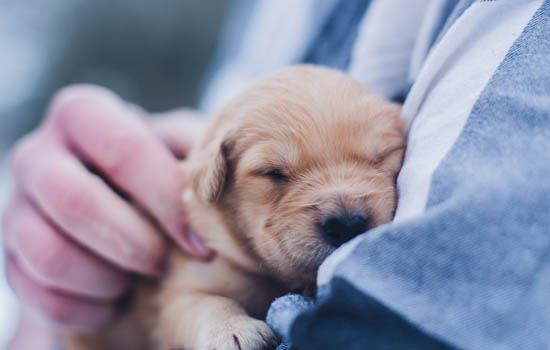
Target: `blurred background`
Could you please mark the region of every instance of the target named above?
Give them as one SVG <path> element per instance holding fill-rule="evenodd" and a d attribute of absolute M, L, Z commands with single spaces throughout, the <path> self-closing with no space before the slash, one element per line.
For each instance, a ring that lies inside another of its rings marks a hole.
<path fill-rule="evenodd" d="M 48 101 L 58 89 L 68 84 L 84 82 L 102 85 L 113 90 L 127 100 L 142 106 L 149 111 L 160 111 L 183 106 L 196 106 L 200 99 L 202 82 L 212 68 L 211 62 L 229 10 L 234 7 L 236 0 L 92 0 L 0 0 L 0 212 L 4 206 L 11 186 L 5 163 L 7 151 L 19 137 L 33 128 L 40 122 Z M 17 315 L 16 301 L 5 282 L 3 274 L 3 259 L 0 254 L 0 350 L 12 332 Z"/>

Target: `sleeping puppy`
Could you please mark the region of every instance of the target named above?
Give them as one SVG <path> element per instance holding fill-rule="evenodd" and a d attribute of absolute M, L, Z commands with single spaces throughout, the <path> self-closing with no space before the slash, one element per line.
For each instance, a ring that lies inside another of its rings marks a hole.
<path fill-rule="evenodd" d="M 238 349 L 245 350 L 274 348 L 278 340 L 262 320 L 273 298 L 291 291 L 314 290 L 317 269 L 323 260 L 340 245 L 361 233 L 391 220 L 396 206 L 395 178 L 401 166 L 405 146 L 399 106 L 385 101 L 345 75 L 333 70 L 309 66 L 296 66 L 272 75 L 254 84 L 222 109 L 188 159 L 183 162 L 185 189 L 182 196 L 190 223 L 218 254 L 209 262 L 196 260 L 175 249 L 171 252 L 169 273 L 160 285 L 144 282 L 139 287 L 132 307 L 105 330 L 93 335 L 71 336 L 73 349 Z"/>

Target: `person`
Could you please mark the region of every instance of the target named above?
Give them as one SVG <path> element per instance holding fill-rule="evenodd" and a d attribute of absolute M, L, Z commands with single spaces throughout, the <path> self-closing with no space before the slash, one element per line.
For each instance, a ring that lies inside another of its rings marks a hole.
<path fill-rule="evenodd" d="M 550 160 L 547 152 L 550 147 L 550 70 L 550 1 L 418 0 L 404 2 L 396 0 L 295 1 L 257 2 L 240 44 L 230 45 L 209 83 L 202 108 L 209 113 L 254 78 L 288 64 L 304 62 L 340 68 L 382 96 L 404 102 L 402 115 L 407 125 L 408 145 L 403 168 L 398 178 L 399 202 L 394 222 L 363 234 L 340 248 L 323 263 L 318 273 L 318 301 L 290 322 L 283 337 L 298 349 L 431 348 L 518 348 L 541 349 L 550 347 L 550 308 L 547 297 L 550 292 Z M 48 326 L 34 321 L 38 314 L 59 326 L 90 330 L 105 323 L 116 311 L 116 301 L 130 286 L 130 272 L 153 276 L 162 272 L 163 231 L 190 253 L 205 259 L 212 253 L 186 225 L 178 199 L 177 158 L 185 156 L 206 123 L 191 111 L 177 111 L 152 119 L 144 118 L 144 112 L 98 87 L 78 86 L 65 89 L 54 98 L 42 126 L 20 142 L 11 155 L 16 183 L 15 195 L 3 219 L 9 280 L 25 308 L 19 334 L 11 348 L 24 348 L 25 334 L 51 334 Z M 47 348 L 47 341 L 31 348 Z"/>

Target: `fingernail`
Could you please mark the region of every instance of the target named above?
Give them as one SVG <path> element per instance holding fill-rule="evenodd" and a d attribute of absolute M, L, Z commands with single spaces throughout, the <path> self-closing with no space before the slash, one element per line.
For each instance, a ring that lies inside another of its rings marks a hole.
<path fill-rule="evenodd" d="M 206 245 L 204 241 L 196 232 L 193 228 L 188 228 L 187 232 L 189 239 L 190 242 L 195 252 L 202 257 L 206 258 L 210 256 L 212 252 Z"/>

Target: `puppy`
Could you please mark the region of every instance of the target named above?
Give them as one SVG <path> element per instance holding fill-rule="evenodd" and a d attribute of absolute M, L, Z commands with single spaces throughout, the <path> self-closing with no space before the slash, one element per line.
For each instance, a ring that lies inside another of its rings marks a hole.
<path fill-rule="evenodd" d="M 291 291 L 314 290 L 317 269 L 323 260 L 340 245 L 361 233 L 391 220 L 396 206 L 395 178 L 401 166 L 405 146 L 399 106 L 385 101 L 345 75 L 334 70 L 309 66 L 296 66 L 271 75 L 251 86 L 222 109 L 183 165 L 185 188 L 182 196 L 190 223 L 217 253 L 210 262 L 196 260 L 175 249 L 171 252 L 169 273 L 160 284 L 142 282 L 130 309 L 106 329 L 94 335 L 72 336 L 72 349 L 238 349 L 245 350 L 274 348 L 278 340 L 262 320 L 273 298 Z"/>

